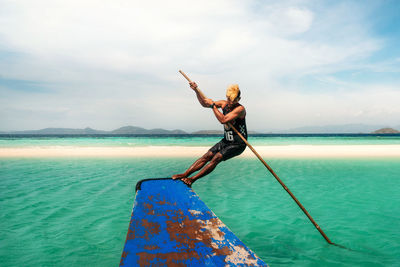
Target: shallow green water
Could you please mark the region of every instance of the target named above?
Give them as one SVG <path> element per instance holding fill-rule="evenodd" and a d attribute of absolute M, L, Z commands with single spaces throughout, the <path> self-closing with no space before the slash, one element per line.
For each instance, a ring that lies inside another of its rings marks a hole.
<path fill-rule="evenodd" d="M 274 179 L 256 159 L 239 158 L 222 163 L 213 173 L 197 182 L 193 187 L 203 200 L 237 236 L 271 266 L 399 266 L 400 257 L 400 159 L 354 159 L 350 160 L 282 159 L 270 160 L 270 164 L 316 220 L 332 241 L 352 249 L 348 250 L 328 245 L 293 201 Z M 130 218 L 136 182 L 143 178 L 164 177 L 184 170 L 195 158 L 161 159 L 0 159 L 0 262 L 2 266 L 118 266 Z"/>
<path fill-rule="evenodd" d="M 122 146 L 126 147 L 145 146 L 211 146 L 220 140 L 221 136 L 209 136 L 205 137 L 193 136 L 168 136 L 118 137 L 67 137 L 63 136 L 45 137 L 13 138 L 1 136 L 0 139 L 0 148 L 5 147 L 31 147 L 54 146 L 68 146 L 85 147 L 89 146 L 116 147 Z M 400 145 L 400 135 L 392 136 L 371 136 L 360 135 L 356 136 L 310 136 L 306 137 L 290 136 L 250 136 L 249 141 L 253 145 L 344 145 Z"/>

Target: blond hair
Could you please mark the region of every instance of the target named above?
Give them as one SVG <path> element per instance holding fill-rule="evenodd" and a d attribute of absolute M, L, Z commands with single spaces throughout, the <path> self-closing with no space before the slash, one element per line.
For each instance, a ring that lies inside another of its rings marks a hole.
<path fill-rule="evenodd" d="M 238 84 L 231 84 L 233 85 L 229 85 L 227 89 L 226 94 L 227 98 L 231 100 L 233 102 L 236 98 L 240 96 L 240 92 Z"/>

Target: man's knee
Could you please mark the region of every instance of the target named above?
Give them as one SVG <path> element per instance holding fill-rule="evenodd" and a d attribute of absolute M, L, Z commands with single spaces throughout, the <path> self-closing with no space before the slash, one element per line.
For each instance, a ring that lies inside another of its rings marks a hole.
<path fill-rule="evenodd" d="M 204 154 L 202 158 L 208 162 L 209 161 L 212 159 L 213 159 L 214 155 L 214 153 L 210 151 L 209 151 L 205 154 Z"/>
<path fill-rule="evenodd" d="M 220 163 L 221 162 L 223 158 L 222 154 L 218 152 L 219 153 L 216 153 L 213 157 L 211 161 L 212 162 L 216 164 Z"/>

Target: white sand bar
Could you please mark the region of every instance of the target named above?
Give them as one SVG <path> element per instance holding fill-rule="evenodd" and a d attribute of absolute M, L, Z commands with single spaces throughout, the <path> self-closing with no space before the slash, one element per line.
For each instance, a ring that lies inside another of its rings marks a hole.
<path fill-rule="evenodd" d="M 54 146 L 41 146 L 43 147 L 4 148 L 0 148 L 0 158 L 16 158 L 25 157 L 29 158 L 36 157 L 198 157 L 208 151 L 209 147 L 162 146 L 124 147 L 90 147 Z M 306 157 L 313 158 L 332 158 L 355 157 L 400 157 L 400 145 L 285 145 L 281 146 L 260 146 L 254 147 L 259 154 L 265 158 L 284 158 L 289 157 L 302 158 Z M 256 157 L 248 147 L 240 157 Z"/>

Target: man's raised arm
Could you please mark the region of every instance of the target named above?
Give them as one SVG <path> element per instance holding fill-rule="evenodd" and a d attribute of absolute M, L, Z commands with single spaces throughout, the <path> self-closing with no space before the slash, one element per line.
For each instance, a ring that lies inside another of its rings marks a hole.
<path fill-rule="evenodd" d="M 195 91 L 197 97 L 200 104 L 204 107 L 208 108 L 212 104 L 212 100 L 207 98 L 203 98 L 201 94 L 199 93 L 197 84 L 194 82 L 190 82 L 192 83 L 189 83 L 191 88 Z"/>

